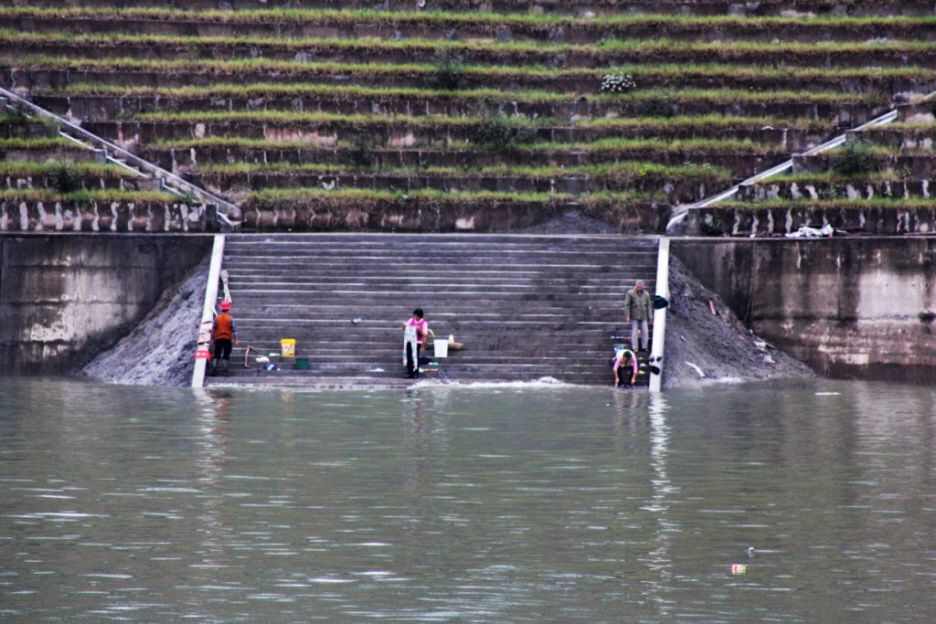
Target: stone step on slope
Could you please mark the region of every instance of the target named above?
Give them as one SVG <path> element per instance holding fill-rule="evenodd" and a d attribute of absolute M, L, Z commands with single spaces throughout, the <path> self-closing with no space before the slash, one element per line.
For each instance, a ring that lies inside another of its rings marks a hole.
<path fill-rule="evenodd" d="M 468 91 L 461 91 L 462 98 L 403 90 L 385 90 L 379 95 L 357 95 L 353 99 L 339 89 L 326 93 L 319 91 L 288 95 L 277 92 L 274 85 L 266 85 L 272 92 L 254 97 L 231 95 L 220 87 L 213 91 L 207 88 L 202 97 L 177 95 L 169 90 L 143 95 L 127 95 L 121 98 L 100 94 L 63 94 L 33 90 L 33 102 L 61 116 L 70 114 L 80 119 L 95 119 L 135 115 L 160 108 L 178 112 L 224 110 L 275 110 L 294 111 L 299 99 L 315 103 L 316 110 L 326 113 L 350 115 L 366 111 L 370 114 L 392 115 L 403 110 L 417 110 L 426 115 L 447 117 L 496 116 L 502 110 L 504 102 L 485 98 L 483 93 L 472 99 Z M 752 99 L 744 101 L 719 97 L 716 91 L 674 92 L 663 112 L 691 116 L 708 115 L 824 119 L 840 115 L 846 116 L 854 126 L 868 121 L 887 109 L 889 99 L 865 95 L 802 91 L 798 97 Z M 574 114 L 589 117 L 604 117 L 610 114 L 640 116 L 659 110 L 659 100 L 639 97 L 640 92 L 636 92 L 633 101 L 593 99 L 583 102 L 570 96 L 571 101 L 522 100 L 522 94 L 513 94 L 516 114 L 531 117 L 571 118 Z M 209 174 L 204 177 L 213 181 L 216 177 Z"/>
<path fill-rule="evenodd" d="M 591 0 L 587 2 L 570 2 L 566 0 L 490 0 L 483 5 L 486 12 L 509 14 L 522 13 L 577 16 L 584 15 L 615 15 L 626 11 L 634 13 L 655 13 L 669 15 L 689 15 L 712 16 L 725 15 L 754 17 L 758 16 L 781 15 L 790 9 L 790 3 L 773 1 L 752 3 L 739 3 L 732 0 L 705 2 L 694 0 L 678 0 L 621 2 L 617 0 Z M 932 5 L 924 2 L 831 4 L 825 0 L 809 0 L 795 3 L 796 9 L 802 12 L 812 11 L 818 14 L 879 15 L 931 15 Z M 371 0 L 303 0 L 302 9 L 373 10 L 377 4 Z M 433 10 L 450 12 L 477 11 L 478 3 L 467 3 L 462 0 L 441 0 L 433 4 Z M 417 5 L 411 0 L 387 0 L 379 5 L 383 12 L 410 12 Z M 187 0 L 183 8 L 192 11 L 216 11 L 220 3 L 216 0 Z M 258 8 L 258 0 L 225 0 L 223 6 L 230 10 L 254 10 Z M 32 0 L 28 5 L 36 7 L 71 8 L 75 4 L 73 0 Z M 259 8 L 276 9 L 295 9 L 296 0 L 263 0 Z M 113 0 L 81 0 L 82 7 L 113 8 L 117 3 Z M 165 8 L 168 3 L 164 0 L 135 0 L 133 7 Z"/>
<path fill-rule="evenodd" d="M 350 37 L 307 38 L 301 46 L 284 46 L 281 41 L 257 37 L 247 42 L 241 38 L 193 40 L 183 36 L 165 36 L 156 47 L 151 39 L 113 30 L 107 42 L 111 45 L 90 45 L 86 40 L 36 37 L 25 43 L 19 38 L 0 37 L 0 55 L 45 55 L 51 57 L 106 59 L 118 54 L 124 58 L 146 58 L 170 61 L 182 58 L 237 58 L 248 44 L 253 55 L 270 61 L 295 62 L 297 56 L 328 57 L 332 63 L 354 63 L 370 56 L 379 58 L 383 64 L 408 65 L 424 63 L 429 53 L 422 42 L 411 40 L 409 45 L 402 41 L 383 42 Z M 789 46 L 784 42 L 778 46 L 766 45 L 743 50 L 744 60 L 749 64 L 772 65 L 780 54 L 787 65 L 805 67 L 899 67 L 908 65 L 910 56 L 921 66 L 931 66 L 934 60 L 932 50 L 920 50 L 901 41 L 895 41 L 884 47 L 879 42 L 866 42 L 846 48 Z M 654 62 L 676 64 L 722 63 L 737 59 L 742 51 L 723 40 L 720 46 L 698 45 L 673 46 L 667 40 L 645 39 L 645 45 L 637 50 L 628 50 L 629 62 Z M 555 61 L 558 50 L 556 46 L 518 47 L 463 45 L 451 44 L 466 66 L 517 66 L 544 67 Z M 566 50 L 562 68 L 588 68 L 606 66 L 615 55 L 599 46 L 588 48 L 582 46 L 575 50 Z M 159 102 L 158 108 L 166 110 L 165 102 Z"/>
<path fill-rule="evenodd" d="M 239 328 L 240 345 L 235 349 L 230 377 L 209 379 L 209 383 L 267 383 L 316 386 L 321 384 L 395 385 L 402 372 L 402 325 L 416 306 L 424 308 L 431 328 L 441 340 L 453 333 L 466 348 L 438 361 L 439 371 L 426 371 L 424 378 L 451 381 L 531 380 L 549 376 L 570 383 L 610 384 L 610 361 L 616 334 L 626 333 L 620 308 L 625 293 L 637 279 L 644 279 L 652 293 L 655 273 L 656 238 L 556 236 L 546 237 L 468 235 L 462 236 L 354 235 L 229 235 L 226 246 L 225 263 Z M 280 339 L 296 339 L 298 357 L 308 358 L 310 371 L 294 370 L 295 360 L 283 359 L 280 372 L 257 374 L 255 356 L 280 353 Z M 403 254 L 411 254 L 415 261 L 399 261 Z M 246 346 L 253 348 L 244 369 Z M 435 277 L 428 273 L 433 266 L 439 270 Z M 382 277 L 384 266 L 391 277 Z"/>
<path fill-rule="evenodd" d="M 374 88 L 421 88 L 426 79 L 425 74 L 404 69 L 366 73 L 349 66 L 332 68 L 300 68 L 272 73 L 268 70 L 247 68 L 223 75 L 224 83 L 316 84 L 327 85 L 337 83 Z M 832 72 L 814 71 L 807 73 L 769 74 L 757 72 L 758 66 L 740 65 L 736 71 L 692 71 L 680 76 L 680 88 L 691 90 L 710 89 L 725 89 L 829 92 L 842 83 L 842 77 Z M 114 84 L 126 87 L 157 88 L 179 88 L 194 84 L 203 84 L 213 71 L 208 64 L 188 63 L 170 71 L 142 68 L 128 68 L 103 65 L 80 71 L 81 81 L 88 84 Z M 488 83 L 491 88 L 537 91 L 597 93 L 601 86 L 595 70 L 581 69 L 562 73 L 537 72 L 500 77 L 496 72 L 478 73 L 468 88 L 476 88 Z M 929 70 L 922 68 L 896 77 L 861 69 L 854 69 L 848 79 L 871 91 L 928 93 L 933 90 L 936 80 L 928 78 Z M 29 89 L 71 84 L 80 65 L 47 62 L 9 70 L 8 84 L 15 82 Z M 652 73 L 648 71 L 641 78 L 641 89 L 673 89 L 673 78 L 663 72 Z M 104 122 L 95 132 L 105 129 L 117 130 L 117 124 Z M 122 129 L 133 134 L 133 124 L 122 124 Z M 145 136 L 155 129 L 149 126 L 142 138 L 158 138 Z"/>

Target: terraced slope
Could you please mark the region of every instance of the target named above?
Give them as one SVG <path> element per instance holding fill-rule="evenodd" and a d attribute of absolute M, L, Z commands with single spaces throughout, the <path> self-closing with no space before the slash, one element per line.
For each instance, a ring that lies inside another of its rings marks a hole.
<path fill-rule="evenodd" d="M 452 333 L 466 347 L 426 368 L 423 379 L 450 381 L 528 381 L 549 377 L 568 383 L 603 385 L 614 383 L 609 363 L 615 345 L 626 341 L 611 336 L 625 332 L 621 308 L 625 292 L 640 278 L 653 293 L 658 244 L 655 238 L 622 239 L 614 236 L 552 237 L 461 235 L 426 236 L 346 234 L 229 236 L 225 246 L 225 264 L 241 343 L 234 349 L 229 377 L 208 378 L 209 383 L 325 385 L 404 385 L 402 359 L 402 324 L 421 306 L 436 337 L 445 341 Z M 296 355 L 309 359 L 309 370 L 295 370 L 293 359 L 273 360 L 282 370 L 260 374 L 254 358 L 279 353 L 281 339 L 296 339 Z M 639 385 L 648 384 L 646 365 L 638 378 Z"/>
<path fill-rule="evenodd" d="M 818 235 L 815 231 L 825 228 L 825 235 L 885 234 L 890 235 L 924 235 L 936 232 L 936 153 L 933 148 L 936 137 L 936 120 L 932 99 L 926 98 L 912 105 L 900 106 L 896 122 L 848 133 L 843 147 L 825 153 L 794 157 L 792 173 L 742 187 L 734 201 L 717 204 L 699 211 L 697 219 L 702 229 L 744 236 L 781 236 Z"/>
<path fill-rule="evenodd" d="M 517 231 L 573 207 L 611 222 L 624 231 L 662 231 L 673 205 L 695 202 L 889 109 L 894 99 L 936 90 L 936 20 L 916 4 L 804 2 L 793 12 L 781 3 L 765 2 L 747 6 L 716 2 L 544 2 L 386 3 L 383 11 L 363 10 L 360 2 L 303 2 L 303 9 L 284 9 L 286 2 L 255 2 L 187 3 L 184 11 L 155 1 L 120 10 L 110 2 L 44 2 L 0 10 L 0 80 L 53 111 L 81 120 L 84 126 L 240 204 L 244 230 Z"/>
<path fill-rule="evenodd" d="M 0 115 L 0 231 L 184 231 L 199 229 L 200 223 L 190 221 L 188 207 L 179 205 L 177 198 L 161 191 L 157 182 L 141 176 L 131 169 L 107 163 L 101 151 L 86 148 L 59 136 L 57 127 L 34 120 L 0 102 L 0 108 L 11 111 Z"/>

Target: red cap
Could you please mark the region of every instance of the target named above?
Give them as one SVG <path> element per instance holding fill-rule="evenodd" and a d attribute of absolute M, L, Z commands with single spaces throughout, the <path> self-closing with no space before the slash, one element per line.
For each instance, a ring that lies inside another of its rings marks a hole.
<path fill-rule="evenodd" d="M 220 309 L 223 310 L 230 310 L 231 308 L 231 303 L 227 301 L 222 301 L 220 304 Z"/>

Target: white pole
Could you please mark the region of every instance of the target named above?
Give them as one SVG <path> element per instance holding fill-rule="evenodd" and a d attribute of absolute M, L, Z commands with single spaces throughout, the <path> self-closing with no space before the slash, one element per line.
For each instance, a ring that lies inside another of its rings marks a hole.
<path fill-rule="evenodd" d="M 657 373 L 651 372 L 649 390 L 653 392 L 660 392 L 661 388 L 666 326 L 666 307 L 653 310 L 653 336 L 650 365 L 658 368 L 661 372 Z M 659 241 L 657 274 L 656 279 L 656 295 L 669 299 L 668 277 L 669 273 L 670 241 L 669 237 L 661 237 Z"/>
<path fill-rule="evenodd" d="M 208 359 L 202 356 L 210 350 L 211 334 L 214 317 L 214 309 L 218 291 L 218 285 L 223 259 L 225 235 L 221 234 L 215 234 L 214 239 L 202 315 L 198 333 L 195 364 L 191 387 L 199 388 L 203 386 L 206 366 Z"/>

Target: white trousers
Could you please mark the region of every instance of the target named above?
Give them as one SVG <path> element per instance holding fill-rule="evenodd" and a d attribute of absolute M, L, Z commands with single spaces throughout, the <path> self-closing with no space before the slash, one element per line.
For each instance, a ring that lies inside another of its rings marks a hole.
<path fill-rule="evenodd" d="M 634 351 L 638 351 L 638 330 L 640 333 L 641 348 L 645 350 L 648 349 L 649 337 L 649 324 L 647 320 L 632 320 L 631 327 L 631 344 Z"/>

